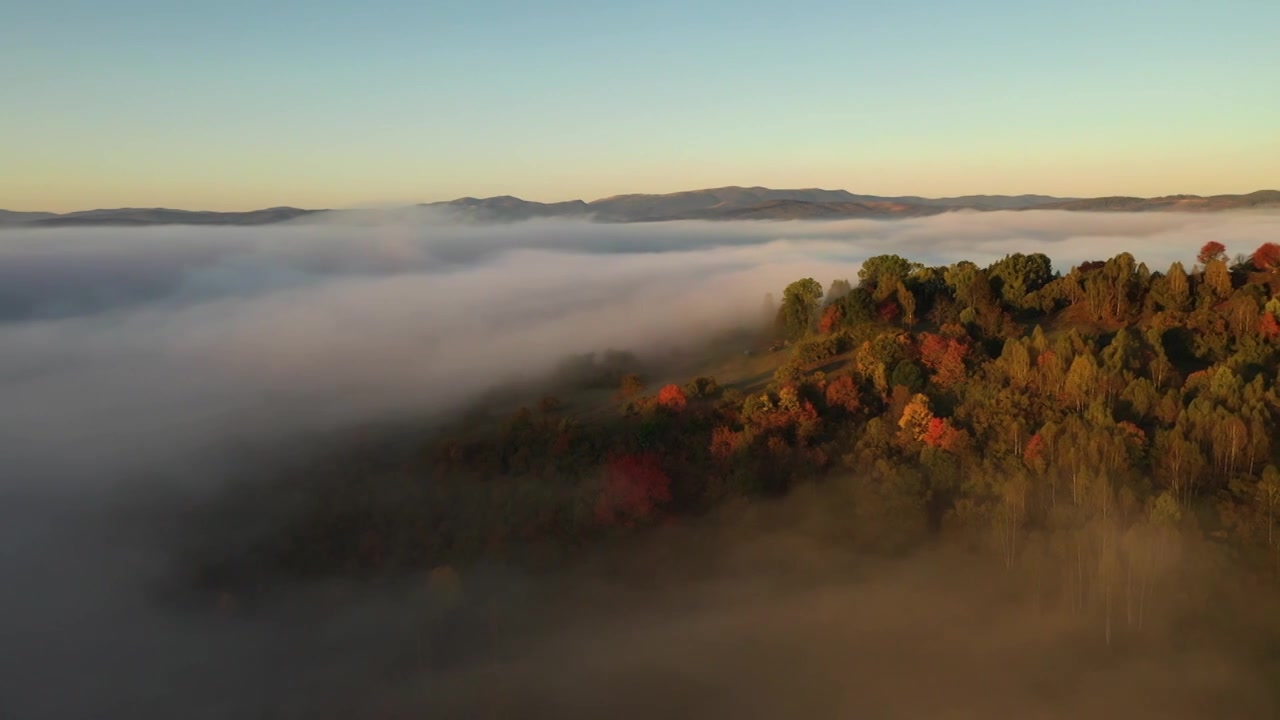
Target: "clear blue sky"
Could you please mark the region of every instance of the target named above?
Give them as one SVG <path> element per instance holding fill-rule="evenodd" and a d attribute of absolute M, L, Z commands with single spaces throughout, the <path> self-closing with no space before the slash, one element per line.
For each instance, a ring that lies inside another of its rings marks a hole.
<path fill-rule="evenodd" d="M 64 210 L 123 205 L 226 209 L 286 204 L 329 207 L 510 193 L 533 199 L 593 198 L 624 192 L 662 192 L 728 184 L 838 187 L 875 194 L 1046 193 L 1072 195 L 1242 192 L 1280 185 L 1280 0 L 1148 1 L 924 0 L 754 2 L 750 0 L 497 0 L 340 2 L 276 0 L 0 0 L 0 208 Z"/>

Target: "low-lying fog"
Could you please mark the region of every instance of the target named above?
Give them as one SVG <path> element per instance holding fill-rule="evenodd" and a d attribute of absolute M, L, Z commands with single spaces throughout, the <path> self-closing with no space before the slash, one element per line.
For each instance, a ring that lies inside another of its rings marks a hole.
<path fill-rule="evenodd" d="M 299 222 L 268 227 L 0 230 L 0 718 L 419 717 L 623 716 L 870 717 L 1246 717 L 1275 702 L 1225 647 L 1196 645 L 1114 658 L 1106 667 L 1081 666 L 1061 630 L 1025 607 L 993 604 L 981 570 L 968 575 L 933 557 L 870 572 L 835 546 L 734 530 L 701 548 L 697 573 L 672 550 L 683 537 L 647 539 L 631 558 L 611 558 L 611 579 L 581 571 L 566 579 L 533 581 L 493 568 L 483 596 L 498 609 L 469 612 L 453 645 L 484 635 L 487 649 L 446 664 L 432 661 L 421 627 L 432 620 L 415 592 L 349 590 L 350 610 L 339 619 L 310 611 L 308 598 L 332 588 L 299 588 L 287 603 L 247 616 L 176 607 L 158 589 L 173 570 L 170 549 L 188 528 L 182 520 L 234 478 L 238 460 L 314 431 L 366 420 L 439 417 L 463 406 L 500 380 L 539 377 L 567 354 L 612 348 L 655 353 L 759 317 L 762 298 L 800 277 L 853 278 L 862 258 L 890 252 L 931 264 L 967 259 L 983 264 L 1012 252 L 1045 252 L 1059 269 L 1126 250 L 1158 271 L 1217 239 L 1234 255 L 1280 237 L 1280 214 L 1094 214 L 1036 211 L 1012 213 L 960 213 L 898 221 L 600 224 L 554 221 L 472 227 L 417 213 L 368 213 L 343 222 Z M 788 563 L 770 558 L 786 547 Z"/>

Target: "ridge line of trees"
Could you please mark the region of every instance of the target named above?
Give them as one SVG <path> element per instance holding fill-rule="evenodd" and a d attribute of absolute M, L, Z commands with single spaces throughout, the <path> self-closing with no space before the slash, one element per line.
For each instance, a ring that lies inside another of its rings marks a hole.
<path fill-rule="evenodd" d="M 1123 607 L 1125 622 L 1137 626 L 1179 561 L 1181 542 L 1196 537 L 1222 548 L 1261 579 L 1280 580 L 1280 248 L 1270 242 L 1231 264 L 1221 243 L 1207 243 L 1189 269 L 1177 261 L 1158 273 L 1125 252 L 1058 273 L 1044 254 L 1011 254 L 984 268 L 970 262 L 931 267 L 890 254 L 867 259 L 855 282 L 800 279 L 785 288 L 778 304 L 767 298 L 762 344 L 788 342 L 788 358 L 765 389 L 746 393 L 704 377 L 653 389 L 632 373 L 620 380 L 616 415 L 585 423 L 554 400 L 517 411 L 493 431 L 462 433 L 433 442 L 409 467 L 398 468 L 395 481 L 422 488 L 423 504 L 407 508 L 395 492 L 398 524 L 353 522 L 350 514 L 308 516 L 306 537 L 331 532 L 323 551 L 340 554 L 348 568 L 375 567 L 397 557 L 422 566 L 458 563 L 540 538 L 571 544 L 707 511 L 737 496 L 777 496 L 804 482 L 843 487 L 852 508 L 846 529 L 852 542 L 884 552 L 900 551 L 941 536 L 1017 568 L 1038 563 L 1059 569 L 1043 580 L 1077 609 Z M 314 548 L 294 542 L 280 560 L 299 565 Z M 367 508 L 385 488 L 363 484 L 360 507 Z"/>

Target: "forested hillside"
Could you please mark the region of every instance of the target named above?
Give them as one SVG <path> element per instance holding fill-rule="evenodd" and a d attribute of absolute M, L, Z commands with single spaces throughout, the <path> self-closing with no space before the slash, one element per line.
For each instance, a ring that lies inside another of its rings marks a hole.
<path fill-rule="evenodd" d="M 1275 582 L 1280 572 L 1280 248 L 1270 243 L 1233 262 L 1219 243 L 1209 243 L 1189 262 L 1155 272 L 1126 253 L 1057 273 L 1045 255 L 1011 255 L 985 268 L 967 262 L 932 268 L 892 255 L 868 258 L 855 279 L 833 281 L 827 289 L 812 278 L 799 279 L 766 304 L 752 359 L 777 358 L 771 379 L 725 382 L 704 375 L 679 383 L 650 383 L 627 354 L 580 359 L 558 394 L 521 407 L 499 422 L 460 421 L 454 428 L 405 441 L 403 453 L 357 450 L 308 475 L 321 491 L 254 558 L 293 573 L 362 573 L 466 565 L 488 557 L 518 557 L 530 547 L 568 548 L 702 514 L 738 497 L 779 496 L 803 483 L 836 488 L 844 541 L 863 550 L 893 554 L 935 542 L 958 543 L 1009 567 L 1053 567 L 1042 582 L 1072 605 L 1123 603 L 1132 622 L 1188 538 L 1239 564 L 1254 581 Z"/>

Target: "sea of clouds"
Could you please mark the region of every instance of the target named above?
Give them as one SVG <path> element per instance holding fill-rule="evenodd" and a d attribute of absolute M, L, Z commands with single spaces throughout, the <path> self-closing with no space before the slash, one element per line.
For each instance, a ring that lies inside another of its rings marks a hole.
<path fill-rule="evenodd" d="M 1280 237 L 1280 214 L 1095 214 L 1041 211 L 949 214 L 896 221 L 595 223 L 551 220 L 499 225 L 460 224 L 424 211 L 359 211 L 261 227 L 0 229 L 0 648 L 0 717 L 161 717 L 184 703 L 183 717 L 259 717 L 264 676 L 309 678 L 303 639 L 279 637 L 279 625 L 223 627 L 192 623 L 165 612 L 147 592 L 170 560 L 156 534 L 133 530 L 165 526 L 139 498 L 162 486 L 172 503 L 197 505 L 227 479 L 228 456 L 247 444 L 264 447 L 309 432 L 383 418 L 436 418 L 458 409 L 500 380 L 539 377 L 571 353 L 681 345 L 714 331 L 758 320 L 762 297 L 801 277 L 853 278 L 864 258 L 890 252 L 933 265 L 966 259 L 985 264 L 1013 252 L 1048 254 L 1058 269 L 1127 251 L 1160 272 L 1176 259 L 1189 267 L 1200 244 L 1217 239 L 1234 255 Z M 275 693 L 301 692 L 283 681 L 265 684 Z"/>

